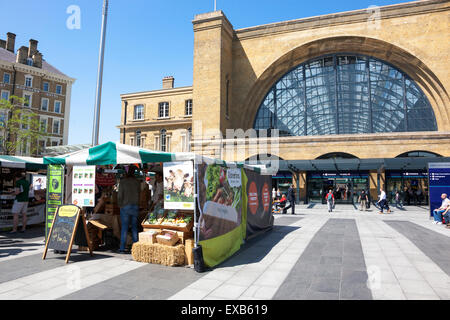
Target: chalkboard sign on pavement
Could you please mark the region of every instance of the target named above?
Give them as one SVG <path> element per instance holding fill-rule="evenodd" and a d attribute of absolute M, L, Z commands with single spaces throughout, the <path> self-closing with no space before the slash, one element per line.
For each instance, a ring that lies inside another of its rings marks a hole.
<path fill-rule="evenodd" d="M 67 263 L 74 243 L 81 246 L 88 246 L 92 257 L 92 250 L 87 229 L 85 218 L 80 208 L 74 205 L 63 205 L 58 208 L 48 235 L 44 252 L 43 259 L 45 259 L 48 249 L 51 249 L 68 252 L 65 261 Z"/>

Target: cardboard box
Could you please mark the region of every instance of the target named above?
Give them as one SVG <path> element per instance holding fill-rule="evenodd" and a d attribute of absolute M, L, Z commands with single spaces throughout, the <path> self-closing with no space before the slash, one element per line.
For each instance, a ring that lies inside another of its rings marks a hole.
<path fill-rule="evenodd" d="M 194 264 L 194 258 L 193 249 L 195 246 L 195 242 L 193 238 L 191 238 L 185 240 L 185 261 L 187 265 L 191 265 Z"/>
<path fill-rule="evenodd" d="M 152 244 L 157 243 L 156 236 L 159 235 L 159 231 L 153 230 L 149 230 L 151 231 L 140 232 L 139 235 L 139 242 Z"/>
<path fill-rule="evenodd" d="M 171 246 L 173 246 L 178 242 L 179 238 L 176 232 L 171 230 L 164 229 L 160 234 L 156 236 L 157 242 L 160 244 Z"/>

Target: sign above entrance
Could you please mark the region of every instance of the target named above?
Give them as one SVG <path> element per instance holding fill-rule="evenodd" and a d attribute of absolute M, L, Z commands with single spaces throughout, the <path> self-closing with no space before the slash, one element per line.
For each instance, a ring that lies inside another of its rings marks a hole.
<path fill-rule="evenodd" d="M 341 178 L 368 178 L 368 172 L 318 172 L 314 173 L 310 173 L 309 176 L 311 178 L 330 179 Z"/>

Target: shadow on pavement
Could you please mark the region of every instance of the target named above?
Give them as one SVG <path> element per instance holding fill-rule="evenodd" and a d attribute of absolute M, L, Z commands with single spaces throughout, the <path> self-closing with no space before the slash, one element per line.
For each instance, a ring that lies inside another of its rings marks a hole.
<path fill-rule="evenodd" d="M 224 262 L 212 269 L 226 267 L 230 267 L 234 266 L 251 264 L 260 262 L 272 249 L 279 242 L 289 233 L 299 229 L 301 227 L 297 227 L 282 225 L 275 225 L 272 229 L 247 241 L 244 245 L 242 245 L 240 250 Z"/>

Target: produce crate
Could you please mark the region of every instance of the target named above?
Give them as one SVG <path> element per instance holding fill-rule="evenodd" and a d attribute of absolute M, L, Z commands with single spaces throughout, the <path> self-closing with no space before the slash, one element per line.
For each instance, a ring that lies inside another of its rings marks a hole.
<path fill-rule="evenodd" d="M 193 213 L 192 211 L 179 211 L 178 214 L 181 214 L 185 216 L 190 216 L 192 220 L 188 223 L 184 225 L 178 225 L 171 223 L 165 224 L 164 221 L 160 224 L 160 227 L 167 229 L 183 232 L 191 232 L 194 224 Z M 165 219 L 169 218 L 168 217 L 168 214 L 166 214 Z"/>
<path fill-rule="evenodd" d="M 141 232 L 139 234 L 139 242 L 146 243 L 150 243 L 152 244 L 157 243 L 156 237 L 159 233 L 159 231 L 153 230 L 149 231 Z"/>
<path fill-rule="evenodd" d="M 179 238 L 176 232 L 175 232 L 171 230 L 164 229 L 160 234 L 156 236 L 156 239 L 159 244 L 161 244 L 169 246 L 173 246 L 178 242 Z"/>

